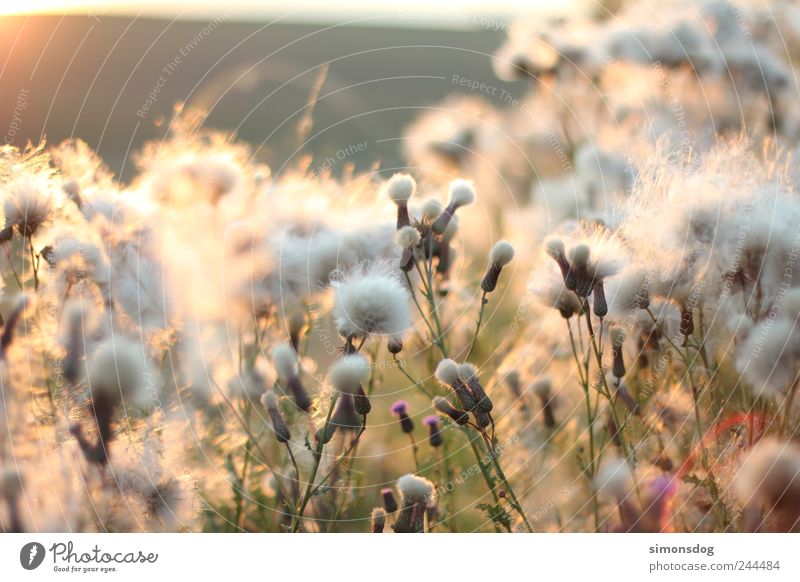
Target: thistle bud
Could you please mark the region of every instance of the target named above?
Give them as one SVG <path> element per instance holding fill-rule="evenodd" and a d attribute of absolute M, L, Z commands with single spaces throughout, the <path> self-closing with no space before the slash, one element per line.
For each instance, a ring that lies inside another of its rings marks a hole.
<path fill-rule="evenodd" d="M 501 271 L 513 258 L 515 253 L 514 248 L 511 244 L 506 241 L 500 241 L 492 247 L 490 254 L 490 263 L 482 281 L 481 286 L 482 290 L 487 293 L 494 291 L 498 282 Z"/>
<path fill-rule="evenodd" d="M 694 333 L 694 327 L 693 310 L 691 306 L 681 306 L 680 311 L 681 315 L 680 332 L 686 339 Z"/>
<path fill-rule="evenodd" d="M 428 521 L 429 527 L 430 532 L 434 526 L 437 525 L 439 514 L 439 509 L 438 505 L 434 500 L 427 505 L 426 510 L 426 516 Z"/>
<path fill-rule="evenodd" d="M 532 386 L 533 391 L 539 398 L 541 402 L 545 427 L 551 429 L 556 426 L 556 422 L 553 409 L 554 405 L 554 400 L 552 396 L 552 383 L 549 378 L 543 377 L 534 382 Z"/>
<path fill-rule="evenodd" d="M 353 395 L 356 410 L 359 414 L 366 415 L 371 411 L 371 403 L 368 397 L 363 388 L 360 384 L 354 397 Z"/>
<path fill-rule="evenodd" d="M 337 426 L 330 422 L 327 427 L 322 427 L 318 429 L 315 433 L 315 440 L 320 444 L 324 445 L 330 442 L 336 432 Z"/>
<path fill-rule="evenodd" d="M 561 272 L 562 277 L 565 283 L 566 288 L 571 291 L 575 289 L 575 282 L 574 277 L 571 273 L 570 266 L 566 256 L 565 243 L 559 239 L 549 239 L 546 244 L 546 252 L 557 264 Z"/>
<path fill-rule="evenodd" d="M 478 377 L 477 369 L 471 364 L 465 363 L 458 366 L 458 376 L 462 383 L 468 387 L 472 394 L 476 403 L 478 409 L 486 413 L 492 412 L 493 404 L 486 393 Z"/>
<path fill-rule="evenodd" d="M 613 357 L 612 372 L 617 379 L 621 379 L 625 375 L 626 371 L 623 354 L 623 345 L 626 338 L 626 333 L 624 329 L 619 327 L 612 327 L 609 331 L 611 341 L 612 355 Z"/>
<path fill-rule="evenodd" d="M 462 426 L 468 423 L 469 417 L 467 412 L 454 407 L 444 398 L 438 396 L 433 398 L 433 407 L 438 412 L 449 417 L 455 423 Z"/>
<path fill-rule="evenodd" d="M 403 341 L 402 336 L 393 336 L 388 339 L 387 348 L 391 354 L 395 355 L 401 352 L 403 348 Z"/>
<path fill-rule="evenodd" d="M 361 384 L 368 379 L 370 371 L 370 364 L 367 358 L 359 354 L 351 354 L 343 357 L 332 366 L 330 372 L 330 379 L 335 388 L 343 394 L 351 396 L 355 410 L 358 414 L 367 415 L 371 410 L 371 403 Z"/>
<path fill-rule="evenodd" d="M 398 505 L 392 489 L 390 488 L 383 488 L 381 491 L 384 507 L 387 513 L 393 513 L 398 510 Z"/>
<path fill-rule="evenodd" d="M 272 354 L 273 359 L 281 385 L 288 390 L 298 408 L 304 412 L 308 412 L 311 408 L 312 402 L 310 398 L 303 387 L 299 374 L 299 364 L 296 351 L 288 344 L 280 344 L 273 349 Z"/>
<path fill-rule="evenodd" d="M 491 423 L 491 418 L 488 413 L 485 412 L 479 408 L 475 408 L 472 412 L 475 420 L 475 424 L 480 428 L 484 428 L 488 427 Z"/>
<path fill-rule="evenodd" d="M 414 249 L 420 244 L 421 238 L 417 229 L 412 226 L 405 226 L 397 231 L 395 239 L 397 244 L 402 250 L 399 266 L 402 271 L 407 272 L 411 271 L 414 267 Z"/>
<path fill-rule="evenodd" d="M 336 407 L 330 420 L 330 425 L 338 429 L 347 430 L 357 430 L 362 426 L 362 422 L 356 409 L 354 395 L 347 393 L 340 395 L 336 404 Z"/>
<path fill-rule="evenodd" d="M 468 181 L 459 179 L 451 182 L 449 186 L 450 200 L 447 206 L 431 225 L 432 232 L 440 235 L 444 233 L 452 218 L 458 208 L 472 203 L 475 198 L 475 192 L 474 185 Z"/>
<path fill-rule="evenodd" d="M 383 533 L 385 527 L 386 519 L 386 512 L 383 508 L 377 507 L 372 510 L 371 515 L 371 527 L 372 533 Z"/>
<path fill-rule="evenodd" d="M 397 219 L 396 228 L 399 230 L 409 225 L 410 221 L 407 203 L 416 191 L 416 182 L 409 174 L 394 174 L 387 183 L 385 189 L 386 194 L 397 206 Z"/>
<path fill-rule="evenodd" d="M 291 437 L 290 432 L 283 416 L 278 407 L 277 396 L 271 390 L 264 393 L 261 398 L 261 403 L 266 409 L 270 418 L 273 431 L 279 443 L 285 443 L 289 441 Z"/>
<path fill-rule="evenodd" d="M 439 424 L 439 416 L 431 415 L 433 416 L 428 416 L 423 419 L 423 424 L 429 427 L 429 444 L 433 447 L 439 447 L 443 442 Z"/>
<path fill-rule="evenodd" d="M 603 279 L 598 279 L 593 282 L 592 291 L 593 311 L 596 317 L 603 318 L 608 314 L 608 306 L 605 294 Z"/>
<path fill-rule="evenodd" d="M 579 296 L 584 298 L 589 296 L 592 291 L 593 281 L 588 274 L 588 267 L 591 251 L 588 245 L 581 243 L 572 248 L 570 252 L 570 269 L 568 278 L 569 282 L 574 283 L 573 289 Z M 567 283 L 567 288 L 570 288 Z"/>
<path fill-rule="evenodd" d="M 408 416 L 407 409 L 407 403 L 404 401 L 396 401 L 391 407 L 391 411 L 393 415 L 399 417 L 401 428 L 404 433 L 412 433 L 414 429 L 414 424 L 412 419 Z"/>
<path fill-rule="evenodd" d="M 457 363 L 451 359 L 443 359 L 437 366 L 435 373 L 435 377 L 443 384 L 451 388 L 461 403 L 463 408 L 468 412 L 472 412 L 477 406 L 477 402 L 472 393 L 459 377 L 459 367 Z"/>
<path fill-rule="evenodd" d="M 399 479 L 397 486 L 401 496 L 401 508 L 394 527 L 396 533 L 424 533 L 424 523 L 427 506 L 434 497 L 434 485 L 426 479 L 415 475 L 407 474 Z"/>

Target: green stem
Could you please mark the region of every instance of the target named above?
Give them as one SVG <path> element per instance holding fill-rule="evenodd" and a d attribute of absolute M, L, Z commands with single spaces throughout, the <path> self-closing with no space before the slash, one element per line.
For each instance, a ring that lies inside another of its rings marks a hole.
<path fill-rule="evenodd" d="M 429 398 L 433 398 L 432 394 L 414 378 L 409 374 L 398 358 L 396 354 L 393 354 L 393 358 L 396 365 L 403 375 L 410 381 L 422 392 Z"/>
<path fill-rule="evenodd" d="M 314 462 L 311 474 L 302 500 L 295 513 L 290 530 L 293 534 L 298 531 L 302 522 L 302 516 L 305 510 L 315 488 L 314 483 L 321 462 L 322 454 L 324 447 L 323 438 L 317 442 L 317 446 L 314 452 Z M 327 436 L 327 433 L 334 408 L 339 396 L 339 392 L 334 390 L 330 403 L 326 418 L 322 430 L 323 436 Z"/>
<path fill-rule="evenodd" d="M 515 509 L 522 519 L 525 527 L 529 533 L 533 533 L 534 530 L 517 498 L 515 493 L 504 473 L 497 458 L 496 452 L 490 451 L 489 455 L 491 459 L 498 476 L 505 486 L 507 494 L 509 494 L 511 498 L 511 506 Z"/>
<path fill-rule="evenodd" d="M 488 303 L 487 298 L 488 293 L 484 291 L 481 298 L 481 304 L 477 321 L 475 333 L 471 343 L 470 348 L 465 358 L 465 362 L 469 360 L 475 348 L 477 341 L 481 328 L 486 304 Z"/>

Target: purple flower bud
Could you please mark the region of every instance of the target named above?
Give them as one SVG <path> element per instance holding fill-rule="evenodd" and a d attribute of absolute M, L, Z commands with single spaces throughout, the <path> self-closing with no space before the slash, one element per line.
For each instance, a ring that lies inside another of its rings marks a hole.
<path fill-rule="evenodd" d="M 405 433 L 409 433 L 413 432 L 414 424 L 412 420 L 407 413 L 407 403 L 404 401 L 397 401 L 392 405 L 391 410 L 392 414 L 398 417 L 400 421 L 402 431 Z"/>
<path fill-rule="evenodd" d="M 398 508 L 398 504 L 394 495 L 394 491 L 390 488 L 383 488 L 381 491 L 384 507 L 387 513 L 394 513 Z"/>
<path fill-rule="evenodd" d="M 424 418 L 423 423 L 429 427 L 429 442 L 432 447 L 439 447 L 443 442 L 442 436 L 440 431 L 439 420 L 439 416 L 432 415 Z"/>

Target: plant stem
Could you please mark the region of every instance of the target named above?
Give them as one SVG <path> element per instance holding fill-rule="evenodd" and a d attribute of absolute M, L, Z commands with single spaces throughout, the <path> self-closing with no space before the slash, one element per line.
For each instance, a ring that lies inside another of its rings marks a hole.
<path fill-rule="evenodd" d="M 398 368 L 405 377 L 410 381 L 422 392 L 429 398 L 433 398 L 432 394 L 414 378 L 409 374 L 398 358 L 396 354 L 393 354 L 393 358 Z"/>
<path fill-rule="evenodd" d="M 481 328 L 486 304 L 488 303 L 487 296 L 487 292 L 483 291 L 481 298 L 481 302 L 478 319 L 477 318 L 476 330 L 470 346 L 470 348 L 465 358 L 465 362 L 469 360 L 475 348 L 477 341 Z"/>
<path fill-rule="evenodd" d="M 294 515 L 290 530 L 293 534 L 298 531 L 302 522 L 302 516 L 314 490 L 314 482 L 321 462 L 322 454 L 325 445 L 322 439 L 317 442 L 317 446 L 314 452 L 314 463 L 304 496 Z M 323 436 L 327 436 L 330 420 L 339 395 L 338 391 L 334 391 L 330 403 L 326 418 L 322 429 Z"/>
<path fill-rule="evenodd" d="M 511 506 L 515 509 L 522 519 L 525 527 L 529 533 L 533 533 L 534 530 L 517 498 L 515 493 L 504 473 L 497 458 L 496 452 L 492 451 L 489 454 L 497 474 L 504 485 L 507 493 L 511 498 Z"/>

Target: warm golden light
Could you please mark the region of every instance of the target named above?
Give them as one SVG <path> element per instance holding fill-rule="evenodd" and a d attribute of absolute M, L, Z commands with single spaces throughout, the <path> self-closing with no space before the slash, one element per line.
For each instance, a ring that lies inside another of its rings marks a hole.
<path fill-rule="evenodd" d="M 51 13 L 89 12 L 102 9 L 103 5 L 109 3 L 97 1 L 93 2 L 89 0 L 82 1 L 80 0 L 6 0 L 0 3 L 0 15 Z"/>
<path fill-rule="evenodd" d="M 426 0 L 406 0 L 402 3 L 394 2 L 375 3 L 371 0 L 342 0 L 334 5 L 325 0 L 300 0 L 289 5 L 283 0 L 239 0 L 233 12 L 240 19 L 270 15 L 292 13 L 299 17 L 310 13 L 325 19 L 345 19 L 354 15 L 375 14 L 389 16 L 396 15 L 399 10 L 409 13 L 418 13 L 441 17 L 454 14 L 465 15 L 471 14 L 492 15 L 496 17 L 518 17 L 524 13 L 554 11 L 562 12 L 585 0 L 526 0 L 522 3 L 518 0 L 440 0 L 433 4 Z M 174 0 L 166 4 L 161 0 L 0 0 L 0 15 L 49 13 L 54 14 L 135 15 L 179 17 L 205 17 L 229 9 L 229 4 L 221 0 Z"/>

